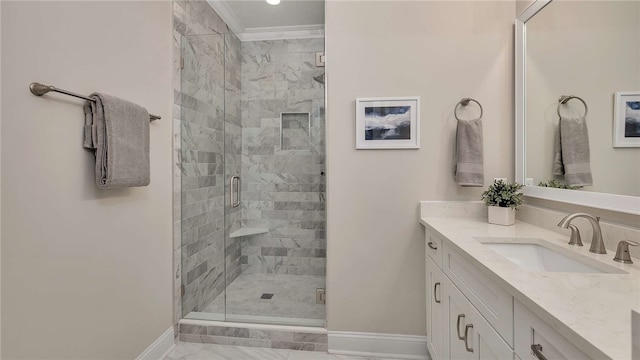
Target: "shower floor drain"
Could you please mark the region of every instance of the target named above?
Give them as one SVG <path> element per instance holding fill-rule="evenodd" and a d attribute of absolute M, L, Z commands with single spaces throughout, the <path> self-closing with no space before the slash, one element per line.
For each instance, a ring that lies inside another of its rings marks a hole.
<path fill-rule="evenodd" d="M 263 293 L 260 298 L 261 299 L 273 299 L 271 298 L 275 295 L 274 294 L 268 293 Z"/>

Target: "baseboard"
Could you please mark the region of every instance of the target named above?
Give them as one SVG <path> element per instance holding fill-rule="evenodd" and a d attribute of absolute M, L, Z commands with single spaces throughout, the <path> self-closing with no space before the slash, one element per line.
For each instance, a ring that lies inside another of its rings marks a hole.
<path fill-rule="evenodd" d="M 167 330 L 136 358 L 136 360 L 159 360 L 164 358 L 173 348 L 175 346 L 174 341 L 174 330 L 173 326 Z"/>
<path fill-rule="evenodd" d="M 330 354 L 378 357 L 388 357 L 399 359 L 431 360 L 427 349 L 427 340 L 426 336 L 420 336 L 393 334 L 365 333 L 334 331 L 328 331 L 328 348 Z"/>

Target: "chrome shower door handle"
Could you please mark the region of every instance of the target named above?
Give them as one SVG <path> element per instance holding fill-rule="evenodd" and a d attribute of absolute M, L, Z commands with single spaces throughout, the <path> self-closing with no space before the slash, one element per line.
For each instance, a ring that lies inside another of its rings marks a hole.
<path fill-rule="evenodd" d="M 234 184 L 236 176 L 231 176 L 229 182 L 229 205 L 230 207 L 234 207 Z"/>
<path fill-rule="evenodd" d="M 237 182 L 237 203 L 234 204 L 234 207 L 236 207 L 240 206 L 241 198 L 241 178 L 238 176 L 236 176 Z"/>
<path fill-rule="evenodd" d="M 239 206 L 240 204 L 241 190 L 240 177 L 238 176 L 231 176 L 230 180 L 229 189 L 229 199 L 230 207 L 234 208 Z M 236 196 L 234 198 L 234 194 L 235 192 Z M 234 189 L 235 186 L 235 191 Z"/>

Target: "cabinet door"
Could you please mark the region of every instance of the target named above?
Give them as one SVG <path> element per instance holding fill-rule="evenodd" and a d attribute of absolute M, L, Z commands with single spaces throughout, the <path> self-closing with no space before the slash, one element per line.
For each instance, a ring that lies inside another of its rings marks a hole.
<path fill-rule="evenodd" d="M 537 347 L 537 349 L 542 355 L 548 359 L 562 360 L 563 359 L 588 359 L 590 358 L 574 345 L 521 304 L 516 301 L 514 305 L 515 344 L 514 349 L 517 355 L 524 360 L 533 359 L 539 359 L 532 350 L 532 345 Z"/>
<path fill-rule="evenodd" d="M 427 230 L 425 232 L 425 245 L 427 256 L 430 257 L 440 268 L 442 265 L 443 243 L 441 238 Z"/>
<path fill-rule="evenodd" d="M 457 360 L 472 359 L 473 353 L 468 351 L 465 346 L 464 339 L 464 334 L 465 328 L 471 319 L 470 315 L 470 311 L 472 307 L 469 302 L 464 296 L 452 283 L 445 275 L 442 294 L 442 301 L 444 305 L 444 326 L 443 330 L 446 331 L 444 339 L 444 358 Z"/>
<path fill-rule="evenodd" d="M 449 244 L 444 244 L 444 256 L 442 266 L 444 273 L 451 281 L 464 295 L 469 301 L 502 336 L 508 344 L 513 345 L 513 297 L 479 269 L 454 250 Z"/>
<path fill-rule="evenodd" d="M 468 329 L 465 333 L 467 338 L 466 344 L 473 352 L 473 359 L 499 360 L 514 359 L 514 352 L 498 333 L 476 309 L 471 306 L 469 322 L 473 327 Z"/>
<path fill-rule="evenodd" d="M 440 269 L 429 256 L 426 256 L 426 277 L 427 281 L 426 285 L 427 291 L 427 340 L 429 352 L 433 360 L 443 359 L 444 332 L 443 327 L 442 282 L 443 275 Z"/>

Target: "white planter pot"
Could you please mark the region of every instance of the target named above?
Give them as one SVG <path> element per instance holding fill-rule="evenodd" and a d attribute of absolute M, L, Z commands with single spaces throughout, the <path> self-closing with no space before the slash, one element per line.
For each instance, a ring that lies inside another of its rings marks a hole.
<path fill-rule="evenodd" d="M 510 207 L 488 206 L 488 222 L 492 224 L 505 225 L 503 226 L 513 225 L 515 222 L 515 208 Z"/>

